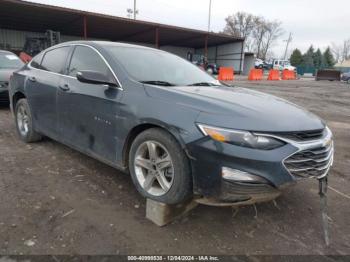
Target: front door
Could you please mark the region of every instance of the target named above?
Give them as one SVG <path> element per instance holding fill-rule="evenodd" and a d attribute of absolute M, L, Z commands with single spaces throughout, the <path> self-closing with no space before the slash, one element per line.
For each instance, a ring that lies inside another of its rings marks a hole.
<path fill-rule="evenodd" d="M 115 162 L 116 158 L 117 143 L 116 130 L 118 128 L 117 121 L 117 116 L 119 109 L 119 105 L 122 95 L 122 90 L 99 84 L 89 84 L 78 81 L 76 77 L 77 72 L 83 70 L 89 70 L 101 73 L 107 75 L 112 73 L 108 66 L 97 51 L 87 46 L 77 45 L 73 52 L 67 74 L 61 81 L 58 93 L 58 103 L 60 136 L 69 144 L 79 149 L 108 161 Z"/>

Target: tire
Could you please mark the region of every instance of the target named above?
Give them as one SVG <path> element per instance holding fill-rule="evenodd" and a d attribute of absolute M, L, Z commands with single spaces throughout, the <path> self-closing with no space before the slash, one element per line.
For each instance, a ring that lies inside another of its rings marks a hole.
<path fill-rule="evenodd" d="M 42 138 L 42 136 L 34 130 L 33 125 L 33 121 L 31 112 L 27 101 L 28 100 L 23 98 L 19 100 L 16 104 L 15 109 L 15 116 L 16 128 L 19 136 L 21 140 L 27 143 L 30 143 L 40 141 Z"/>
<path fill-rule="evenodd" d="M 143 132 L 136 137 L 131 146 L 129 154 L 129 168 L 132 179 L 139 193 L 143 196 L 162 203 L 171 204 L 178 204 L 190 198 L 193 194 L 192 187 L 192 179 L 189 161 L 186 155 L 175 138 L 167 132 L 159 128 L 152 128 Z M 158 164 L 164 166 L 164 169 L 158 169 Z M 147 183 L 146 177 L 153 182 Z M 157 157 L 151 157 L 151 152 L 157 152 L 152 154 Z M 152 162 L 152 159 L 157 161 Z"/>

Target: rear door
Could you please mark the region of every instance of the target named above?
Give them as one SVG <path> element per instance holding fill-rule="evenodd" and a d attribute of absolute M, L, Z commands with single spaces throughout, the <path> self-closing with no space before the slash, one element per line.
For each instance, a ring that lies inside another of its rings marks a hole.
<path fill-rule="evenodd" d="M 97 50 L 91 47 L 82 45 L 76 45 L 70 60 L 66 74 L 62 79 L 60 84 L 61 88 L 58 92 L 58 98 L 59 122 L 60 134 L 67 143 L 81 150 L 109 161 L 116 161 L 116 149 L 117 139 L 116 135 L 117 123 L 117 116 L 122 95 L 123 90 L 116 88 L 111 88 L 105 85 L 97 84 L 89 84 L 78 81 L 76 77 L 77 72 L 83 70 L 89 70 L 98 72 L 107 75 L 113 74 L 107 63 Z"/>
<path fill-rule="evenodd" d="M 35 128 L 46 135 L 56 138 L 58 134 L 57 121 L 58 120 L 57 113 L 57 105 L 56 101 L 58 88 L 60 81 L 68 55 L 70 48 L 66 46 L 50 50 L 38 56 L 35 60 L 31 62 L 30 67 L 31 69 L 28 74 L 26 84 L 26 94 L 34 119 Z"/>

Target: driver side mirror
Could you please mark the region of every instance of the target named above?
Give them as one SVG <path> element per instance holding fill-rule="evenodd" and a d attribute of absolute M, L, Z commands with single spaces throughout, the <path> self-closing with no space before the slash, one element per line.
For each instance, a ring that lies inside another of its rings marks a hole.
<path fill-rule="evenodd" d="M 96 84 L 100 84 L 107 85 L 111 87 L 118 87 L 118 85 L 115 80 L 113 80 L 109 78 L 105 75 L 101 73 L 95 71 L 90 71 L 86 70 L 82 71 L 78 71 L 77 74 L 77 80 L 83 83 Z"/>

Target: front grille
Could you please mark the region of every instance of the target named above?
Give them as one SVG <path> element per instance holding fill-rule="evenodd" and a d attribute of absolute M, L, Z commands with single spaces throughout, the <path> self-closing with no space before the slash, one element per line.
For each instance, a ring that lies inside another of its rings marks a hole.
<path fill-rule="evenodd" d="M 307 131 L 289 132 L 285 132 L 273 133 L 273 135 L 279 136 L 279 137 L 296 141 L 300 142 L 304 141 L 308 141 L 315 140 L 322 138 L 325 132 L 325 129 L 321 129 L 317 130 Z"/>
<path fill-rule="evenodd" d="M 333 153 L 334 151 L 333 146 L 333 142 L 328 145 L 321 147 L 311 149 L 307 149 L 296 153 L 285 160 L 284 161 L 284 165 L 293 176 L 301 178 L 308 178 L 312 177 L 321 178 L 327 174 L 333 161 Z"/>
<path fill-rule="evenodd" d="M 0 81 L 0 88 L 6 89 L 5 88 L 7 89 L 8 87 L 8 82 Z"/>

